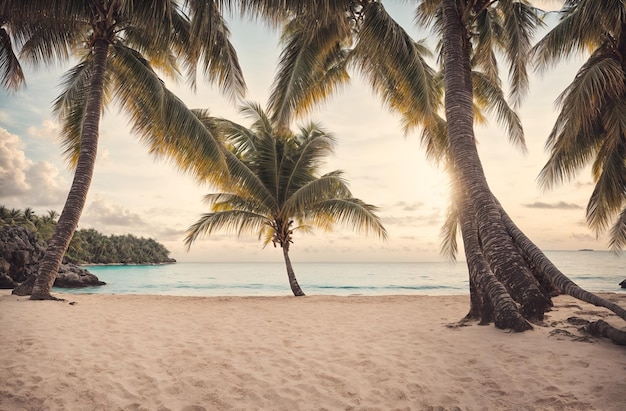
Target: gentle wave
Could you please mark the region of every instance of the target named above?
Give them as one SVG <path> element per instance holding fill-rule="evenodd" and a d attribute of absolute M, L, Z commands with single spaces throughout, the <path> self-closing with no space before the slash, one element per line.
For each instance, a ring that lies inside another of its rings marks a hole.
<path fill-rule="evenodd" d="M 97 266 L 85 267 L 106 282 L 106 286 L 81 289 L 65 289 L 56 291 L 75 293 L 140 294 L 207 296 L 258 296 L 291 295 L 284 263 L 182 263 L 154 266 Z M 386 263 L 343 263 L 312 262 L 293 264 L 298 281 L 304 292 L 309 295 L 375 295 L 408 294 L 438 295 L 451 294 L 469 294 L 469 285 L 466 263 L 460 262 L 455 264 L 446 262 Z M 608 252 L 547 251 L 548 257 L 571 279 L 582 287 L 593 292 L 605 291 L 622 292 L 618 284 L 626 278 L 626 261 Z"/>

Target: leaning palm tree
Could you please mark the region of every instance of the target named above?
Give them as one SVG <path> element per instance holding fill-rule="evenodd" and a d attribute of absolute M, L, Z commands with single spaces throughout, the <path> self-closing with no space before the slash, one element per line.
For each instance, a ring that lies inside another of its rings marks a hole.
<path fill-rule="evenodd" d="M 214 1 L 185 1 L 187 15 L 183 13 L 183 2 L 175 0 L 141 1 L 105 0 L 6 0 L 2 3 L 20 18 L 21 25 L 13 27 L 15 35 L 25 39 L 19 55 L 34 63 L 47 64 L 57 60 L 68 60 L 76 49 L 80 51 L 79 63 L 66 74 L 63 91 L 53 106 L 63 126 L 62 136 L 68 158 L 75 171 L 69 194 L 40 267 L 30 299 L 51 299 L 50 291 L 65 252 L 78 223 L 92 178 L 97 150 L 101 113 L 110 100 L 116 101 L 129 115 L 133 128 L 154 154 L 171 157 L 176 164 L 202 179 L 221 178 L 224 162 L 220 147 L 182 102 L 170 93 L 155 72 L 153 66 L 174 79 L 178 73 L 175 57 L 182 56 L 193 84 L 198 66 L 232 96 L 241 96 L 244 90 L 244 83 L 234 50 L 228 40 L 228 31 Z"/>
<path fill-rule="evenodd" d="M 624 121 L 626 114 L 626 5 L 623 1 L 613 0 L 598 2 L 579 0 L 568 0 L 560 13 L 560 22 L 538 42 L 534 49 L 538 68 L 544 70 L 561 60 L 585 50 L 591 50 L 589 57 L 570 84 L 558 100 L 561 110 L 546 144 L 551 154 L 539 177 L 542 186 L 548 189 L 571 179 L 586 165 L 591 164 L 595 187 L 588 203 L 586 213 L 588 225 L 599 234 L 613 224 L 610 230 L 610 247 L 617 252 L 626 246 L 626 125 Z"/>
<path fill-rule="evenodd" d="M 406 128 L 423 127 L 422 138 L 428 154 L 444 163 L 452 175 L 455 197 L 453 211 L 445 226 L 444 238 L 450 255 L 455 253 L 457 228 L 461 231 L 470 279 L 470 311 L 467 318 L 480 319 L 482 323 L 494 322 L 497 327 L 523 331 L 532 328 L 529 321 L 540 320 L 551 306 L 551 295 L 562 292 L 611 310 L 626 320 L 626 310 L 581 289 L 558 270 L 541 251 L 513 222 L 490 190 L 477 152 L 474 125 L 477 104 L 491 111 L 507 125 L 510 137 L 523 147 L 523 134 L 517 118 L 501 94 L 497 52 L 508 62 L 512 105 L 518 105 L 528 86 L 526 64 L 532 36 L 540 21 L 536 11 L 525 0 L 423 0 L 418 3 L 418 22 L 433 29 L 441 39 L 440 54 L 443 71 L 440 77 L 427 68 L 419 55 L 422 50 L 384 11 L 381 2 L 348 0 L 342 2 L 243 0 L 249 11 L 268 16 L 276 21 L 287 16 L 294 16 L 286 32 L 290 39 L 282 55 L 281 68 L 273 96 L 273 107 L 279 118 L 287 118 L 325 97 L 342 79 L 339 51 L 343 52 L 355 39 L 331 35 L 349 30 L 358 41 L 350 53 L 350 62 L 362 70 L 388 107 L 402 114 Z M 438 115 L 441 94 L 438 81 L 445 91 L 445 120 Z"/>
<path fill-rule="evenodd" d="M 263 240 L 264 246 L 271 242 L 282 249 L 290 286 L 295 297 L 305 295 L 298 283 L 289 256 L 290 246 L 293 242 L 293 234 L 299 231 L 307 232 L 315 227 L 329 230 L 338 222 L 367 233 L 371 232 L 386 239 L 386 230 L 375 213 L 376 208 L 352 196 L 340 170 L 318 175 L 322 160 L 333 151 L 334 138 L 315 124 L 300 128 L 300 132 L 296 134 L 274 123 L 259 106 L 249 103 L 242 107 L 242 112 L 254 121 L 250 129 L 226 120 L 207 117 L 206 113 L 198 113 L 213 134 L 221 137 L 229 147 L 228 164 L 231 180 L 219 187 L 223 192 L 206 195 L 205 200 L 211 207 L 212 212 L 205 214 L 188 229 L 185 241 L 188 249 L 199 236 L 221 230 L 231 231 L 238 234 L 253 233 Z"/>

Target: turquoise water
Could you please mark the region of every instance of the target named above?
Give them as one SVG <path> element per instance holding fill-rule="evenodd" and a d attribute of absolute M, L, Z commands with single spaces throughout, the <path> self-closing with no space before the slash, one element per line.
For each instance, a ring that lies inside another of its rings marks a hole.
<path fill-rule="evenodd" d="M 83 293 L 173 295 L 190 296 L 264 296 L 291 295 L 284 264 L 278 263 L 182 263 L 154 266 L 94 266 L 86 268 L 108 284 L 104 286 L 72 290 L 66 289 L 55 290 L 60 292 Z M 434 295 L 469 294 L 466 262 L 452 263 L 442 262 L 388 263 L 293 263 L 300 286 L 307 295 L 378 295 L 411 294 Z M 553 251 L 546 253 L 557 266 L 576 283 L 590 291 L 622 291 L 618 284 L 626 278 L 626 259 L 604 251 L 585 252 L 579 251 Z"/>

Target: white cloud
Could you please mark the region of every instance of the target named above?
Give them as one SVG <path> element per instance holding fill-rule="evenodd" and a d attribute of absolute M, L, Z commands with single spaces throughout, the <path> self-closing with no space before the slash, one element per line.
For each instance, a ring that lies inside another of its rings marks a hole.
<path fill-rule="evenodd" d="M 28 134 L 35 137 L 42 139 L 46 139 L 55 141 L 58 133 L 59 125 L 51 120 L 46 119 L 42 123 L 42 127 L 30 126 L 28 129 Z"/>
<path fill-rule="evenodd" d="M 148 224 L 139 213 L 135 213 L 121 205 L 112 202 L 99 195 L 95 195 L 95 197 L 86 208 L 81 219 L 81 223 L 85 223 L 104 233 L 108 233 L 125 234 L 130 233 L 134 234 L 139 231 L 144 231 Z"/>
<path fill-rule="evenodd" d="M 24 150 L 24 144 L 20 137 L 0 128 L 0 201 L 19 207 L 40 206 L 57 207 L 63 204 L 66 191 L 61 186 L 65 186 L 65 182 L 56 167 L 47 161 L 34 162 L 26 157 Z"/>

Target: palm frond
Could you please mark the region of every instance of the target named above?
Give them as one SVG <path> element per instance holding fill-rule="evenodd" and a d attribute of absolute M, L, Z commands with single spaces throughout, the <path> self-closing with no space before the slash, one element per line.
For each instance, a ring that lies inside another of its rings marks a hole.
<path fill-rule="evenodd" d="M 456 261 L 458 250 L 457 236 L 460 229 L 459 222 L 459 210 L 455 202 L 450 202 L 447 209 L 446 218 L 440 230 L 441 243 L 440 254 L 445 258 L 451 261 Z"/>
<path fill-rule="evenodd" d="M 250 212 L 258 214 L 268 215 L 272 213 L 273 208 L 268 208 L 262 203 L 258 201 L 255 197 L 240 193 L 222 193 L 213 193 L 205 195 L 203 199 L 204 203 L 208 204 L 213 212 L 217 212 L 233 210 L 237 210 Z"/>
<path fill-rule="evenodd" d="M 10 35 L 5 28 L 0 27 L 0 86 L 11 91 L 15 91 L 25 84 L 25 78 L 19 61 L 16 56 Z"/>
<path fill-rule="evenodd" d="M 622 110 L 611 110 L 620 113 L 614 120 L 620 124 L 617 134 L 606 134 L 602 145 L 598 151 L 592 167 L 592 171 L 596 180 L 596 184 L 587 207 L 587 221 L 590 227 L 598 232 L 602 231 L 607 228 L 611 220 L 616 213 L 620 212 L 626 202 L 626 142 L 622 136 L 626 136 L 626 120 L 624 116 L 626 108 L 626 103 L 621 103 Z"/>
<path fill-rule="evenodd" d="M 498 41 L 497 37 L 502 30 L 497 18 L 497 14 L 492 10 L 488 10 L 478 15 L 475 22 L 477 28 L 476 30 L 477 34 L 475 42 L 474 52 L 472 58 L 472 67 L 479 69 L 494 83 L 500 83 L 497 61 L 495 53 L 496 45 Z"/>
<path fill-rule="evenodd" d="M 218 186 L 220 187 L 233 190 L 246 196 L 254 198 L 258 203 L 263 204 L 266 209 L 273 210 L 278 207 L 278 200 L 275 193 L 271 191 L 257 173 L 246 163 L 230 152 L 225 152 L 227 166 L 229 173 L 229 179 Z"/>
<path fill-rule="evenodd" d="M 449 144 L 446 121 L 440 116 L 436 115 L 431 117 L 428 121 L 424 122 L 420 139 L 422 147 L 425 149 L 427 159 L 432 161 L 437 164 L 444 160 L 449 150 Z"/>
<path fill-rule="evenodd" d="M 333 153 L 335 140 L 333 136 L 322 130 L 318 125 L 312 123 L 307 127 L 301 129 L 301 134 L 295 137 L 299 142 L 298 147 L 292 158 L 290 169 L 286 169 L 284 173 L 286 178 L 283 185 L 283 202 L 301 187 L 307 184 L 311 181 L 326 157 Z"/>
<path fill-rule="evenodd" d="M 369 81 L 372 88 L 382 99 L 384 104 L 391 110 L 399 113 L 403 116 L 406 129 L 421 125 L 438 111 L 441 100 L 441 89 L 433 82 L 434 73 L 420 53 L 424 48 L 417 45 L 397 22 L 392 19 L 379 2 L 372 2 L 365 6 L 363 12 L 363 21 L 359 28 L 358 41 L 354 48 L 351 61 Z"/>
<path fill-rule="evenodd" d="M 624 207 L 611 228 L 610 233 L 610 238 L 609 245 L 610 249 L 617 253 L 618 253 L 626 247 L 626 207 Z"/>
<path fill-rule="evenodd" d="M 356 230 L 365 234 L 374 234 L 386 241 L 388 235 L 380 219 L 375 213 L 379 209 L 372 205 L 365 203 L 361 200 L 356 198 L 332 198 L 315 203 L 306 216 L 316 222 L 329 217 L 345 226 Z"/>
<path fill-rule="evenodd" d="M 473 71 L 472 76 L 474 98 L 477 104 L 488 112 L 495 114 L 498 122 L 506 127 L 508 136 L 510 141 L 524 152 L 526 152 L 526 147 L 523 128 L 519 117 L 509 105 L 499 84 L 494 84 L 489 76 L 479 72 Z"/>
<path fill-rule="evenodd" d="M 45 22 L 38 18 L 33 26 L 35 29 L 28 33 L 28 37 L 20 49 L 19 58 L 36 66 L 47 64 L 57 61 L 62 62 L 68 61 L 73 55 L 74 48 L 79 44 L 86 41 L 84 34 L 88 29 L 86 24 L 79 19 L 73 19 L 67 16 L 59 16 L 55 13 L 48 16 Z M 51 25 L 55 30 L 50 30 Z"/>
<path fill-rule="evenodd" d="M 532 46 L 531 41 L 537 29 L 544 24 L 534 8 L 522 1 L 511 2 L 511 1 L 497 2 L 497 8 L 501 11 L 502 29 L 502 34 L 500 44 L 500 48 L 509 63 L 509 82 L 511 87 L 510 96 L 513 101 L 513 106 L 518 107 L 521 103 L 523 97 L 527 91 L 529 83 L 527 71 L 528 57 Z"/>
<path fill-rule="evenodd" d="M 339 87 L 345 84 L 349 78 L 346 69 L 347 54 L 342 46 L 350 41 L 350 30 L 347 24 L 347 18 L 342 14 L 338 14 L 336 19 L 328 24 L 322 26 L 316 21 L 307 16 L 290 21 L 283 31 L 281 42 L 284 46 L 279 59 L 279 65 L 272 88 L 268 106 L 273 120 L 276 124 L 285 126 L 290 124 L 292 119 L 297 115 L 308 112 L 314 105 L 326 99 Z"/>
<path fill-rule="evenodd" d="M 194 242 L 199 238 L 205 235 L 210 235 L 216 231 L 223 231 L 238 234 L 251 233 L 256 234 L 261 230 L 268 221 L 265 216 L 249 212 L 238 210 L 233 210 L 229 211 L 224 211 L 213 213 L 205 213 L 191 226 L 187 230 L 184 242 L 188 250 Z"/>
<path fill-rule="evenodd" d="M 581 1 L 564 8 L 560 13 L 561 17 L 560 22 L 532 48 L 531 53 L 536 69 L 541 72 L 572 55 L 579 54 L 586 50 L 596 49 L 607 37 L 607 32 L 615 36 L 622 31 L 621 26 L 626 19 L 626 6 L 622 0 L 607 0 L 602 2 Z"/>
<path fill-rule="evenodd" d="M 335 170 L 311 181 L 301 186 L 288 197 L 285 202 L 282 210 L 285 215 L 290 216 L 300 216 L 305 214 L 307 208 L 311 205 L 323 200 L 334 198 L 350 198 L 352 195 L 343 176 L 343 172 L 339 170 Z"/>
<path fill-rule="evenodd" d="M 244 96 L 246 87 L 243 75 L 236 52 L 229 39 L 230 32 L 224 19 L 220 12 L 217 1 L 187 1 L 191 23 L 188 34 L 189 38 L 184 54 L 191 84 L 195 85 L 195 78 L 198 64 L 200 64 L 206 79 L 211 83 L 216 83 L 227 96 L 234 100 Z"/>
<path fill-rule="evenodd" d="M 129 115 L 133 131 L 137 133 L 140 139 L 148 148 L 151 154 L 171 160 L 176 167 L 185 172 L 189 173 L 199 181 L 218 182 L 223 180 L 227 174 L 222 145 L 204 126 L 195 114 L 177 97 L 167 89 L 162 81 L 151 68 L 150 64 L 135 51 L 116 43 L 111 58 L 110 69 L 116 79 L 115 96 L 119 104 Z"/>
<path fill-rule="evenodd" d="M 91 60 L 84 60 L 64 74 L 62 82 L 63 92 L 57 97 L 53 103 L 53 111 L 59 118 L 61 127 L 60 136 L 64 156 L 69 168 L 73 170 L 76 167 L 80 150 L 80 144 L 82 132 L 82 127 L 86 109 L 89 86 L 91 78 Z"/>
<path fill-rule="evenodd" d="M 620 64 L 602 49 L 596 51 L 578 72 L 575 79 L 560 96 L 558 100 L 561 110 L 545 145 L 551 151 L 551 156 L 539 177 L 540 185 L 546 189 L 573 177 L 576 172 L 589 163 L 594 155 L 599 152 L 604 139 L 620 135 L 622 128 L 622 121 L 620 116 L 624 114 L 623 106 L 620 102 L 626 93 L 626 85 Z"/>

